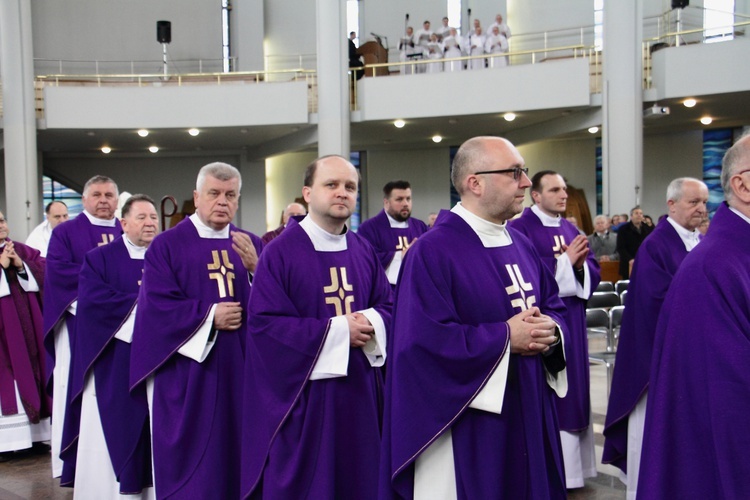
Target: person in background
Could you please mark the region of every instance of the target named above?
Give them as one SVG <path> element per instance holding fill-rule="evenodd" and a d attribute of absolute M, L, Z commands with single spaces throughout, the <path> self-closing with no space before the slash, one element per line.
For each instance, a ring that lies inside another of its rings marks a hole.
<path fill-rule="evenodd" d="M 67 206 L 63 201 L 52 201 L 46 205 L 45 210 L 46 217 L 44 221 L 33 229 L 27 238 L 25 244 L 40 251 L 42 257 L 46 257 L 52 230 L 61 223 L 67 221 L 69 217 Z"/>

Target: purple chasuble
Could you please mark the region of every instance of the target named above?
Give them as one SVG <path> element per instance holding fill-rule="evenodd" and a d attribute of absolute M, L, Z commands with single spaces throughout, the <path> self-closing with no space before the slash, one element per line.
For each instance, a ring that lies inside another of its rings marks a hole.
<path fill-rule="evenodd" d="M 393 259 L 396 252 L 400 251 L 409 246 L 414 238 L 417 238 L 424 234 L 428 229 L 425 223 L 418 219 L 412 217 L 408 219 L 408 228 L 392 228 L 384 208 L 376 216 L 369 219 L 361 224 L 358 230 L 358 234 L 363 237 L 373 246 L 384 269 L 387 269 Z"/>
<path fill-rule="evenodd" d="M 656 227 L 639 248 L 634 264 L 628 289 L 627 305 L 624 309 L 604 432 L 605 440 L 602 463 L 611 463 L 627 473 L 628 418 L 648 386 L 654 338 L 657 322 L 664 300 L 673 277 L 682 261 L 688 254 L 684 243 L 670 222 L 665 221 Z"/>
<path fill-rule="evenodd" d="M 264 244 L 267 244 L 274 239 L 280 235 L 286 226 L 282 225 L 275 229 L 267 232 L 262 235 L 261 239 Z"/>
<path fill-rule="evenodd" d="M 130 345 L 114 337 L 135 306 L 143 270 L 143 260 L 130 258 L 123 235 L 112 243 L 90 251 L 86 256 L 80 273 L 76 329 L 77 348 L 73 355 L 71 365 L 71 399 L 69 404 L 80 410 L 86 376 L 93 370 L 99 412 L 105 439 L 116 477 L 120 485 L 120 493 L 139 493 L 145 487 L 152 485 L 150 436 L 145 385 L 140 387 L 129 393 Z M 63 441 L 71 444 L 60 453 L 63 458 L 77 454 L 78 427 L 66 426 L 65 431 L 76 433 Z"/>
<path fill-rule="evenodd" d="M 588 428 L 591 414 L 590 401 L 590 379 L 588 349 L 588 341 L 586 329 L 586 300 L 576 296 L 560 297 L 566 308 L 563 318 L 568 328 L 565 340 L 565 351 L 568 380 L 568 392 L 566 398 L 557 398 L 557 411 L 561 430 L 571 432 L 580 432 Z M 563 219 L 560 227 L 545 227 L 539 217 L 528 207 L 519 218 L 509 222 L 510 227 L 520 231 L 530 239 L 546 266 L 554 276 L 557 264 L 557 257 L 563 253 L 561 245 L 568 245 L 579 234 L 578 229 L 569 222 Z M 589 290 L 593 293 L 600 281 L 600 267 L 593 253 L 589 251 L 587 262 L 591 285 Z"/>
<path fill-rule="evenodd" d="M 522 234 L 509 227 L 512 245 L 486 249 L 472 228 L 456 214 L 442 211 L 434 227 L 417 241 L 407 254 L 397 292 L 388 362 L 379 491 L 380 499 L 413 498 L 414 461 L 447 430 L 451 430 L 458 499 L 537 499 L 566 498 L 565 480 L 554 393 L 546 381 L 545 364 L 556 360 L 555 375 L 564 365 L 559 348 L 547 358 L 540 355 L 523 356 L 510 353 L 510 331 L 507 321 L 530 305 L 537 306 L 565 329 L 562 315 L 564 311 L 553 276 L 542 264 L 533 246 Z M 497 414 L 468 407 L 506 356 L 510 356 L 502 413 Z"/>
<path fill-rule="evenodd" d="M 376 497 L 382 406 L 382 380 L 380 369 L 372 367 L 360 348 L 350 348 L 347 376 L 313 381 L 309 378 L 326 339 L 331 317 L 374 307 L 382 317 L 387 329 L 390 325 L 391 288 L 371 246 L 352 232 L 346 234 L 347 251 L 317 252 L 303 227 L 293 223 L 269 245 L 260 260 L 249 305 L 248 354 L 246 363 L 243 435 L 242 496 L 256 498 L 316 498 L 325 499 L 346 498 L 371 499 Z"/>
<path fill-rule="evenodd" d="M 204 323 L 213 304 L 221 302 L 247 302 L 250 291 L 249 277 L 239 255 L 232 248 L 232 239 L 201 239 L 193 222 L 186 218 L 173 228 L 157 236 L 150 245 L 145 257 L 143 279 L 138 301 L 131 355 L 130 385 L 132 391 L 144 386 L 149 376 L 154 376 L 154 394 L 152 418 L 154 478 L 157 498 L 237 498 L 239 494 L 240 435 L 242 380 L 245 352 L 246 321 L 238 331 L 215 331 L 215 343 L 204 361 L 199 363 L 177 352 Z M 259 255 L 262 250 L 262 241 L 256 236 L 246 232 L 250 236 Z M 229 232 L 241 230 L 230 224 Z"/>
<path fill-rule="evenodd" d="M 17 384 L 24 410 L 31 424 L 50 416 L 51 402 L 44 389 L 45 381 L 45 363 L 42 334 L 41 292 L 27 292 L 20 286 L 15 267 L 11 264 L 7 270 L 0 269 L 0 273 L 4 273 L 10 289 L 10 295 L 0 298 L 0 408 L 2 415 L 14 415 L 19 413 L 13 381 Z M 39 251 L 18 242 L 13 242 L 16 253 L 27 266 L 41 289 L 44 283 L 44 275 L 45 259 L 41 256 Z"/>
<path fill-rule="evenodd" d="M 750 434 L 741 428 L 750 413 L 750 371 L 747 366 L 750 355 L 750 225 L 722 202 L 712 220 L 710 229 L 703 241 L 686 256 L 675 275 L 664 302 L 655 333 L 638 489 L 638 499 L 690 498 L 701 499 L 712 498 L 737 499 L 750 497 L 750 461 L 746 458 L 750 445 Z"/>

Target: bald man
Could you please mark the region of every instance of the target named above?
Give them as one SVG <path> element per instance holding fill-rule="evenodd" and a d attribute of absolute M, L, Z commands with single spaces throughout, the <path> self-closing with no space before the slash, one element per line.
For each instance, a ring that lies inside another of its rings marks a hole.
<path fill-rule="evenodd" d="M 264 234 L 261 239 L 265 245 L 275 238 L 279 236 L 286 226 L 290 218 L 294 216 L 305 216 L 307 212 L 306 208 L 300 203 L 293 202 L 286 207 L 282 215 L 282 223 L 279 227 Z"/>

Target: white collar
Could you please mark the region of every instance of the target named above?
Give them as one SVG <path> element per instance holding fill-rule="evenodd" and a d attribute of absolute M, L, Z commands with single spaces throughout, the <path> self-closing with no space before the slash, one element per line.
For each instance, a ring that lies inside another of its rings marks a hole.
<path fill-rule="evenodd" d="M 341 234 L 331 234 L 315 223 L 309 215 L 298 223 L 303 229 L 311 240 L 316 251 L 329 252 L 345 251 L 348 247 L 346 237 L 347 229 L 345 225 L 345 231 Z"/>
<path fill-rule="evenodd" d="M 500 224 L 493 223 L 482 218 L 471 212 L 467 209 L 459 202 L 450 211 L 459 216 L 467 223 L 480 239 L 485 248 L 490 248 L 508 246 L 513 243 L 506 226 L 507 222 Z"/>
<path fill-rule="evenodd" d="M 696 230 L 691 231 L 685 228 L 679 224 L 670 217 L 667 217 L 667 221 L 671 224 L 679 236 L 688 251 L 691 251 L 699 242 L 699 235 L 700 233 Z"/>
<path fill-rule="evenodd" d="M 545 227 L 560 227 L 562 219 L 560 215 L 553 217 L 545 213 L 536 205 L 536 204 L 531 207 L 531 211 L 537 216 Z"/>
<path fill-rule="evenodd" d="M 189 219 L 194 225 L 200 237 L 206 239 L 225 239 L 229 238 L 229 225 L 220 230 L 215 230 L 202 222 L 196 212 L 189 217 Z"/>
<path fill-rule="evenodd" d="M 107 220 L 98 218 L 92 215 L 85 210 L 82 213 L 84 214 L 92 225 L 100 226 L 105 227 L 116 227 L 116 218 L 108 219 Z"/>
<path fill-rule="evenodd" d="M 385 211 L 384 212 L 388 220 L 391 228 L 407 228 L 409 227 L 408 220 L 403 222 L 399 221 L 396 220 Z"/>
<path fill-rule="evenodd" d="M 745 222 L 750 223 L 750 218 L 735 208 L 730 206 L 729 209 L 736 214 L 742 218 Z"/>
<path fill-rule="evenodd" d="M 125 243 L 125 246 L 131 259 L 136 260 L 144 260 L 147 246 L 143 246 L 143 247 L 135 245 L 132 241 L 130 241 L 127 235 L 123 235 L 123 239 Z"/>

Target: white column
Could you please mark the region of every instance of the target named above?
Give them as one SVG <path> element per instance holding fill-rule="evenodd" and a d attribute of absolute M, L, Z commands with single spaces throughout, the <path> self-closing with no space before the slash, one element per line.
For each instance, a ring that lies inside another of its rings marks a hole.
<path fill-rule="evenodd" d="M 602 146 L 603 164 L 602 180 L 603 186 L 603 211 L 610 214 L 626 212 L 641 202 L 643 177 L 643 129 L 642 52 L 642 24 L 643 0 L 604 2 L 603 49 L 603 116 Z"/>
<path fill-rule="evenodd" d="M 317 0 L 316 3 L 318 111 L 318 155 L 338 154 L 348 158 L 350 150 L 350 128 L 348 62 L 348 48 L 346 28 L 346 0 Z"/>
<path fill-rule="evenodd" d="M 2 70 L 3 90 L 4 154 L 5 168 L 6 204 L 4 213 L 9 220 L 13 239 L 23 241 L 35 225 L 41 221 L 41 204 L 36 146 L 36 126 L 34 92 L 34 80 L 30 0 L 0 0 L 0 66 Z"/>
<path fill-rule="evenodd" d="M 243 152 L 238 167 L 242 176 L 243 183 L 240 201 L 239 213 L 235 220 L 236 224 L 243 229 L 250 231 L 259 236 L 267 232 L 266 223 L 266 172 L 264 160 L 249 161 Z"/>

